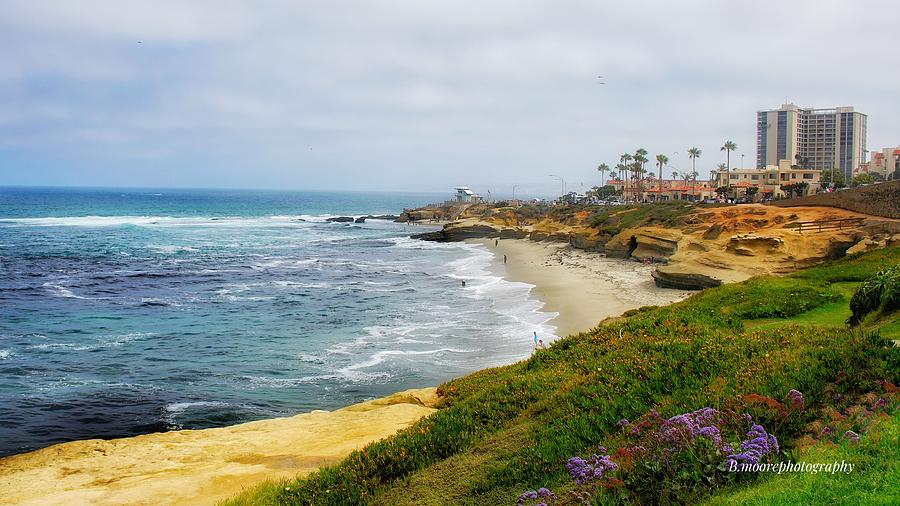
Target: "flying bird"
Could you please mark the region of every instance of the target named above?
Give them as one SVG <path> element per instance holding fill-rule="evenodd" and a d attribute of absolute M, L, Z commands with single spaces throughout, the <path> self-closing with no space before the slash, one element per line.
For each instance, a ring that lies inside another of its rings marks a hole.
<path fill-rule="evenodd" d="M 597 76 L 597 79 L 602 80 L 598 84 L 604 85 L 606 84 L 605 81 L 602 81 L 604 78 L 604 76 Z"/>

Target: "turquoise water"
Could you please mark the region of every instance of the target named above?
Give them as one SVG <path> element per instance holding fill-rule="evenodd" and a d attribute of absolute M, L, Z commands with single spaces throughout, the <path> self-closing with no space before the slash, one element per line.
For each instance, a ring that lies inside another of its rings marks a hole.
<path fill-rule="evenodd" d="M 318 409 L 332 409 L 402 389 L 435 384 L 480 368 L 513 362 L 528 355 L 532 329 L 548 334 L 551 315 L 540 311 L 541 304 L 529 296 L 530 285 L 505 281 L 487 270 L 493 254 L 477 245 L 424 243 L 407 237 L 425 228 L 374 220 L 351 225 L 325 222 L 329 216 L 391 213 L 443 199 L 444 195 L 226 191 L 0 188 L 0 456 L 74 439 L 119 437 L 169 429 L 212 427 Z"/>

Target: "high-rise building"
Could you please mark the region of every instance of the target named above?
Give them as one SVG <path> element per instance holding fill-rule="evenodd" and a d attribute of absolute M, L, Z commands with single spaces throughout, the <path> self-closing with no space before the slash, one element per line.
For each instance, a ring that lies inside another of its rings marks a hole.
<path fill-rule="evenodd" d="M 847 177 L 865 161 L 867 116 L 848 107 L 840 107 L 828 109 L 805 109 L 789 103 L 776 110 L 762 111 L 757 112 L 757 167 L 778 166 L 780 160 L 787 160 L 804 168 L 826 171 L 838 169 Z"/>

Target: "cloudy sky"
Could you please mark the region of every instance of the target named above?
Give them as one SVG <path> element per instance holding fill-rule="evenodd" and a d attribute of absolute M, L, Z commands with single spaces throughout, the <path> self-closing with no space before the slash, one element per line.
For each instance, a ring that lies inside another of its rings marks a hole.
<path fill-rule="evenodd" d="M 727 138 L 736 142 L 748 166 L 755 161 L 755 110 L 778 107 L 785 99 L 810 108 L 850 105 L 869 115 L 869 149 L 900 143 L 900 69 L 898 63 L 900 2 L 888 1 L 516 1 L 185 1 L 1 0 L 0 5 L 0 185 L 57 185 L 327 189 L 440 190 L 462 184 L 503 195 L 516 183 L 532 194 L 555 192 L 557 185 L 548 173 L 564 175 L 571 190 L 598 184 L 597 163 L 614 165 L 620 153 L 641 147 L 669 155 L 675 168 L 687 168 L 686 148 L 697 145 L 704 151 L 697 168 L 704 176 L 725 158 L 718 148 Z"/>

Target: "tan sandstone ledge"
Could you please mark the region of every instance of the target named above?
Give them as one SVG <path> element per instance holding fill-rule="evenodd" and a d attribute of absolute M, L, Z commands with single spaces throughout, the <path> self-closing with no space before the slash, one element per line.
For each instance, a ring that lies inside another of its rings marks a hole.
<path fill-rule="evenodd" d="M 404 391 L 387 397 L 357 404 L 331 412 L 317 411 L 289 417 L 257 421 L 221 428 L 176 431 L 109 440 L 86 440 L 60 444 L 32 452 L 0 459 L 0 504 L 35 505 L 109 505 L 214 504 L 264 480 L 286 478 L 309 473 L 324 465 L 331 464 L 371 442 L 386 437 L 434 412 L 438 398 L 434 387 Z"/>

